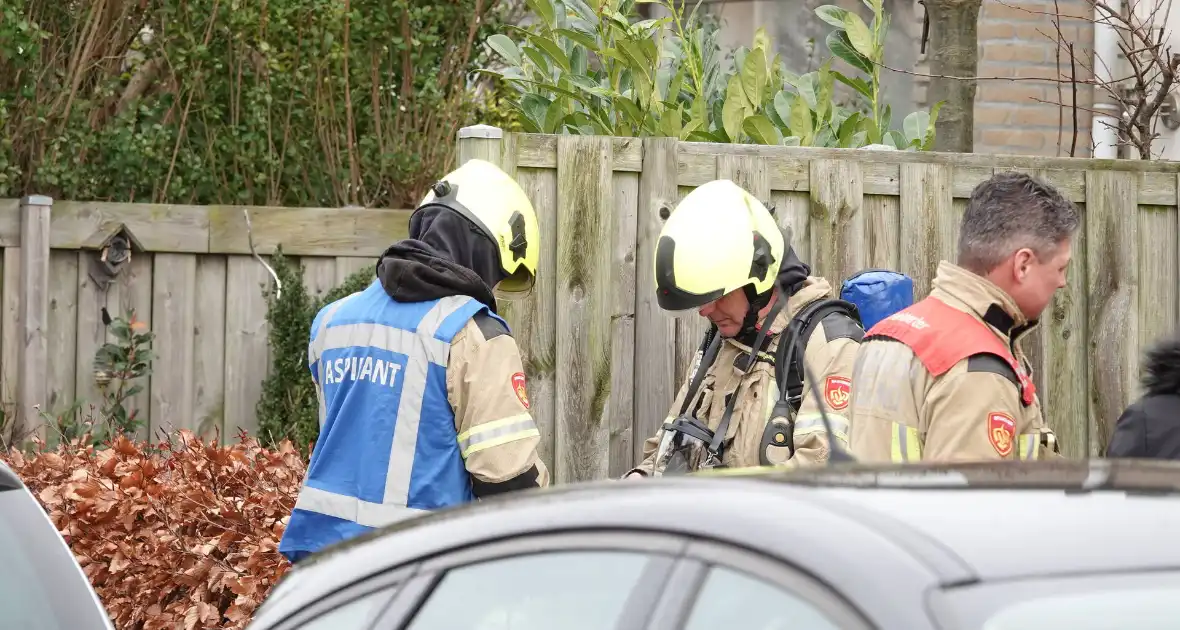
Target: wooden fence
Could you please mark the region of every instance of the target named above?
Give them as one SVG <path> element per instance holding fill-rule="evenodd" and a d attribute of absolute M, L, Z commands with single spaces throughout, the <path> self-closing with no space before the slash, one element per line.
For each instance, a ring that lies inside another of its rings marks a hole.
<path fill-rule="evenodd" d="M 194 429 L 206 435 L 256 429 L 255 406 L 270 362 L 264 288 L 272 282 L 266 269 L 252 256 L 244 211 L 248 211 L 255 248 L 266 259 L 277 245 L 305 268 L 305 285 L 318 296 L 337 285 L 356 270 L 370 265 L 391 241 L 405 237 L 409 213 L 401 210 L 231 207 L 65 202 L 34 196 L 23 200 L 0 200 L 0 245 L 3 249 L 3 282 L 0 303 L 0 396 L 6 416 L 26 429 L 38 422 L 43 436 L 46 432 L 39 414 L 58 414 L 76 400 L 83 399 L 82 417 L 90 415 L 101 399 L 94 373 L 94 354 L 111 336 L 101 318 L 104 306 L 111 317 L 122 317 L 130 308 L 155 334 L 153 375 L 142 383 L 144 390 L 129 401 L 145 421 L 140 436 L 157 435 L 157 430 Z M 108 237 L 128 233 L 138 247 L 105 288 L 90 271 Z"/>
<path fill-rule="evenodd" d="M 780 224 L 792 226 L 797 254 L 835 284 L 866 266 L 894 268 L 914 276 L 919 295 L 925 295 L 939 259 L 953 259 L 959 220 L 972 187 L 998 170 L 1022 170 L 1042 176 L 1083 209 L 1084 223 L 1075 242 L 1069 282 L 1045 312 L 1042 331 L 1027 342 L 1046 414 L 1071 456 L 1099 449 L 1110 425 L 1137 391 L 1140 351 L 1145 344 L 1176 329 L 1180 316 L 1180 224 L 1176 208 L 1180 164 L 688 143 L 662 138 L 647 139 L 513 134 L 480 125 L 460 130 L 459 159 L 487 158 L 513 173 L 532 198 L 539 216 L 543 245 L 538 285 L 529 299 L 501 306 L 523 350 L 532 409 L 542 429 L 542 454 L 559 482 L 616 475 L 636 462 L 643 442 L 663 420 L 705 327 L 696 315 L 669 317 L 654 304 L 652 262 L 662 207 L 672 208 L 691 188 L 716 178 L 730 178 L 776 206 Z M 269 280 L 264 267 L 251 258 L 242 208 L 49 202 L 33 197 L 24 204 L 0 201 L 0 246 L 4 246 L 2 339 L 4 399 L 19 409 L 61 405 L 92 392 L 91 357 L 105 335 L 98 317 L 100 305 L 135 306 L 157 335 L 155 372 L 141 401 L 153 428 L 255 428 L 254 407 L 268 363 L 263 287 Z M 388 243 L 406 234 L 408 212 L 398 210 L 249 208 L 256 248 L 265 255 L 281 242 L 285 253 L 301 257 L 309 287 L 321 292 L 373 259 Z M 86 273 L 97 245 L 125 224 L 149 254 L 138 256 L 103 295 Z"/>

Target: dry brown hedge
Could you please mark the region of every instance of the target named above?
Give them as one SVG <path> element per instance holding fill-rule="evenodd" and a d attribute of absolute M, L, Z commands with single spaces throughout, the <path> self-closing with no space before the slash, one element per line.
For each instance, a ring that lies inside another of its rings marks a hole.
<path fill-rule="evenodd" d="M 168 628 L 244 628 L 258 605 L 290 565 L 276 550 L 307 465 L 289 441 L 270 451 L 242 432 L 235 443 L 204 442 L 190 431 L 180 431 L 176 436 L 157 443 L 131 441 L 123 436 L 96 450 L 81 440 L 28 454 L 15 450 L 0 453 L 36 495 L 70 546 L 119 630 L 148 630 Z"/>

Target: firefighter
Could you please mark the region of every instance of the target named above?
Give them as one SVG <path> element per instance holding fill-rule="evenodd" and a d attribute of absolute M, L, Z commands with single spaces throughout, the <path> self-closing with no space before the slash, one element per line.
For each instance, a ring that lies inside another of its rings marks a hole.
<path fill-rule="evenodd" d="M 537 219 L 528 197 L 515 181 L 492 163 L 471 159 L 436 183 L 410 217 L 409 238 L 390 245 L 376 264 L 377 279 L 366 289 L 324 306 L 313 321 L 307 358 L 319 399 L 320 431 L 298 499 L 280 544 L 280 551 L 293 562 L 328 545 L 420 513 L 512 491 L 549 485 L 549 473 L 536 452 L 540 434 L 530 413 L 521 356 L 507 324 L 496 312 L 496 296 L 511 298 L 528 294 L 534 283 L 540 248 Z"/>
<path fill-rule="evenodd" d="M 684 198 L 661 229 L 654 261 L 657 302 L 666 312 L 696 311 L 711 324 L 662 427 L 644 443 L 644 461 L 623 476 L 629 478 L 691 472 L 705 468 L 816 464 L 827 460 L 831 436 L 846 445 L 847 422 L 842 415 L 849 402 L 850 372 L 858 344 L 864 333 L 850 305 L 833 300 L 833 289 L 824 278 L 810 276 L 810 268 L 799 260 L 768 209 L 752 195 L 729 180 L 715 180 L 697 188 Z M 767 423 L 774 405 L 783 396 L 789 403 L 793 426 L 781 431 Z M 800 360 L 805 361 L 824 393 L 822 402 L 805 390 Z M 827 435 L 818 405 L 825 405 L 835 436 Z M 792 330 L 794 343 L 782 340 L 789 336 L 784 329 Z"/>
<path fill-rule="evenodd" d="M 1019 344 L 1038 324 L 1037 319 L 1058 289 L 1066 286 L 1066 272 L 1071 256 L 1071 239 L 1080 222 L 1077 208 L 1052 187 L 1028 175 L 1008 172 L 995 175 L 975 187 L 962 219 L 956 264 L 941 260 L 928 297 L 870 327 L 860 349 L 853 374 L 851 450 L 854 457 L 865 462 L 957 461 L 1048 458 L 1059 453 L 1055 436 L 1043 419 L 1028 360 Z"/>

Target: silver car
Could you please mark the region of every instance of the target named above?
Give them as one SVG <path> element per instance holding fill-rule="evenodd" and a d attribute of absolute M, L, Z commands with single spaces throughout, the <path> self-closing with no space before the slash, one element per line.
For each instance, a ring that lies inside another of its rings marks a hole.
<path fill-rule="evenodd" d="M 67 545 L 39 503 L 9 466 L 0 460 L 0 628 L 18 630 L 115 630 L 109 617 L 84 573 Z"/>
<path fill-rule="evenodd" d="M 851 464 L 801 471 L 731 470 L 716 475 L 575 484 L 521 492 L 417 517 L 333 546 L 298 562 L 280 581 L 254 618 L 249 630 L 1174 630 L 1180 624 L 1180 463 L 1096 460 L 1084 461 L 884 466 Z"/>

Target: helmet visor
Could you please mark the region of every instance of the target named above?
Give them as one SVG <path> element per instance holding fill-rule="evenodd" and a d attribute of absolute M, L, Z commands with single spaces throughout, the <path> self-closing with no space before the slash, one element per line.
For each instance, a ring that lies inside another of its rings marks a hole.
<path fill-rule="evenodd" d="M 695 311 L 708 304 L 724 296 L 724 289 L 719 289 L 702 294 L 698 294 L 685 291 L 674 285 L 668 286 L 657 283 L 656 296 L 657 302 L 661 309 L 674 314 L 685 314 Z"/>

